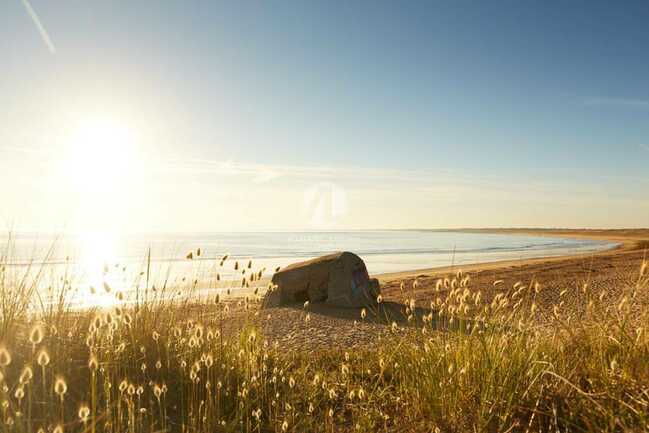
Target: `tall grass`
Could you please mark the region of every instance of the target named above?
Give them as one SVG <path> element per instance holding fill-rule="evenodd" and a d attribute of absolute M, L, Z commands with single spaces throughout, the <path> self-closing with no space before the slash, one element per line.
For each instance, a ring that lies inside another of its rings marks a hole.
<path fill-rule="evenodd" d="M 47 307 L 33 291 L 43 281 L 27 281 L 7 265 L 6 255 L 0 271 L 2 345 L 0 349 L 0 407 L 3 431 L 30 432 L 173 432 L 450 431 L 643 431 L 649 429 L 649 286 L 646 263 L 629 283 L 593 294 L 587 285 L 575 290 L 586 308 L 572 311 L 563 304 L 547 305 L 536 302 L 543 289 L 533 281 L 508 287 L 473 287 L 470 277 L 459 273 L 437 282 L 437 296 L 427 305 L 417 305 L 413 297 L 402 306 L 404 321 L 385 321 L 393 333 L 376 348 L 350 351 L 335 348 L 312 356 L 296 348 L 271 345 L 251 321 L 226 336 L 223 330 L 237 304 L 218 299 L 170 301 L 147 295 L 128 305 L 117 302 L 113 308 L 78 311 L 71 310 L 65 297 L 74 292 L 64 280 L 52 289 L 58 308 Z M 240 308 L 252 317 L 259 306 L 255 299 L 245 298 Z M 359 311 L 359 320 L 383 315 L 382 303 L 375 309 Z M 500 293 L 485 301 L 488 290 Z"/>

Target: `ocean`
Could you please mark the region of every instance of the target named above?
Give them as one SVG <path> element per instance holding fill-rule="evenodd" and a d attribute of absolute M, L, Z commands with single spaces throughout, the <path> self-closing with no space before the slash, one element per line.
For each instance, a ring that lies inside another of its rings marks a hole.
<path fill-rule="evenodd" d="M 24 233 L 12 235 L 11 241 L 4 240 L 3 262 L 16 274 L 41 272 L 41 284 L 52 284 L 67 279 L 79 293 L 117 291 L 132 293 L 136 286 L 169 285 L 200 280 L 202 292 L 209 292 L 211 287 L 223 287 L 224 281 L 230 281 L 231 290 L 236 290 L 249 261 L 253 261 L 248 273 L 263 271 L 264 276 L 270 276 L 276 267 L 337 251 L 351 251 L 363 258 L 371 275 L 444 266 L 593 252 L 613 247 L 614 243 L 603 241 L 520 235 L 475 233 L 427 230 L 291 232 L 265 232 L 158 234 L 121 236 L 97 233 L 73 236 L 54 236 Z M 230 257 L 221 267 L 220 260 L 226 254 Z M 192 261 L 186 258 L 190 250 L 193 256 Z M 239 269 L 234 270 L 235 261 L 239 261 Z M 216 283 L 217 273 L 220 281 Z"/>

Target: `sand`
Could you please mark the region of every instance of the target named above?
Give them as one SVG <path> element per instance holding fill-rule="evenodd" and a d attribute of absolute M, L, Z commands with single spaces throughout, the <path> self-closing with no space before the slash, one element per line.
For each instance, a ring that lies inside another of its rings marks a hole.
<path fill-rule="evenodd" d="M 462 271 L 471 276 L 471 287 L 481 290 L 487 302 L 499 291 L 506 290 L 518 281 L 528 285 L 532 280 L 538 281 L 542 289 L 537 301 L 541 315 L 559 301 L 559 294 L 565 290 L 560 299 L 566 307 L 577 311 L 584 306 L 581 288 L 586 284 L 596 293 L 606 292 L 610 296 L 637 277 L 642 261 L 647 258 L 649 247 L 649 229 L 621 230 L 514 229 L 467 229 L 461 231 L 598 239 L 618 242 L 619 246 L 613 249 L 586 254 L 462 265 Z M 370 311 L 363 321 L 360 316 L 360 309 L 348 308 L 334 308 L 323 305 L 311 304 L 307 311 L 300 305 L 261 310 L 258 303 L 245 310 L 237 301 L 230 301 L 231 308 L 226 320 L 228 329 L 237 329 L 246 324 L 258 325 L 268 341 L 289 348 L 298 348 L 308 351 L 317 351 L 334 349 L 350 350 L 361 347 L 370 348 L 380 344 L 383 338 L 390 338 L 392 321 L 404 327 L 403 305 L 406 299 L 414 299 L 423 312 L 440 293 L 435 290 L 436 280 L 455 274 L 460 267 L 445 267 L 378 275 L 384 301 L 378 311 Z M 504 280 L 497 288 L 492 284 L 497 280 Z M 405 287 L 404 292 L 400 289 L 402 282 Z M 413 288 L 415 279 L 418 284 Z"/>

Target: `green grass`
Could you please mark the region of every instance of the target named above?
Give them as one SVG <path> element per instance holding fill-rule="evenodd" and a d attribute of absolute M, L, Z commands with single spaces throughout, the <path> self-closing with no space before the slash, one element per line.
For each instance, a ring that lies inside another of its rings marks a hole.
<path fill-rule="evenodd" d="M 5 264 L 0 264 L 0 339 L 0 400 L 3 432 L 147 432 L 170 431 L 186 432 L 481 431 L 644 431 L 649 429 L 649 288 L 646 266 L 627 284 L 604 293 L 590 293 L 587 287 L 579 291 L 587 307 L 575 313 L 560 305 L 542 308 L 534 302 L 540 288 L 533 283 L 517 285 L 486 305 L 481 294 L 493 288 L 472 287 L 470 279 L 459 274 L 439 283 L 440 296 L 421 321 L 413 315 L 414 305 L 404 306 L 409 332 L 398 329 L 373 350 L 342 351 L 335 348 L 315 355 L 268 344 L 260 331 L 249 325 L 230 335 L 220 334 L 229 314 L 224 303 L 191 301 L 168 303 L 158 300 L 104 310 L 71 311 L 65 298 L 71 291 L 64 281 L 54 281 L 51 291 L 57 294 L 56 309 L 41 303 L 35 292 L 45 273 L 33 272 L 34 279 L 25 278 Z M 461 323 L 461 332 L 435 329 L 441 317 L 445 323 Z M 247 314 L 253 314 L 257 304 L 251 304 Z"/>

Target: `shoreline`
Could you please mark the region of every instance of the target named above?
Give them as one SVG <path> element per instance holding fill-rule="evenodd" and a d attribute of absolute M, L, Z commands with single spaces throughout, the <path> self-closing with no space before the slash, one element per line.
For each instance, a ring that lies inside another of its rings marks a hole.
<path fill-rule="evenodd" d="M 500 260 L 485 262 L 477 262 L 451 266 L 433 267 L 377 274 L 373 275 L 382 283 L 389 283 L 394 281 L 416 277 L 421 275 L 430 276 L 449 273 L 460 269 L 465 272 L 478 272 L 488 270 L 495 270 L 507 267 L 556 263 L 560 262 L 597 256 L 612 256 L 634 252 L 644 249 L 649 249 L 649 229 L 613 229 L 609 230 L 591 229 L 561 229 L 507 228 L 485 229 L 468 228 L 466 229 L 450 229 L 444 231 L 463 233 L 500 234 L 529 236 L 541 236 L 554 238 L 575 239 L 584 239 L 613 242 L 617 244 L 612 247 L 592 252 L 509 260 Z"/>
<path fill-rule="evenodd" d="M 523 268 L 530 265 L 535 265 L 541 268 L 560 263 L 568 263 L 574 260 L 596 257 L 617 257 L 621 255 L 635 253 L 644 249 L 649 250 L 649 229 L 592 230 L 588 229 L 524 229 L 503 228 L 501 229 L 454 229 L 442 230 L 449 232 L 517 235 L 526 236 L 541 236 L 557 238 L 597 240 L 615 243 L 612 247 L 594 251 L 561 255 L 544 256 L 520 259 L 511 259 L 469 263 L 458 265 L 423 268 L 392 272 L 379 273 L 370 275 L 379 280 L 381 284 L 388 287 L 397 282 L 414 279 L 418 277 L 434 277 L 454 272 L 460 269 L 464 272 L 498 271 L 507 268 Z M 255 288 L 243 289 L 236 288 L 230 295 L 226 295 L 226 299 L 241 299 L 253 292 Z M 259 282 L 267 285 L 271 276 L 264 276 Z M 259 294 L 263 296 L 265 288 L 260 286 Z M 216 290 L 224 287 L 215 287 Z"/>
<path fill-rule="evenodd" d="M 350 350 L 357 348 L 375 348 L 382 338 L 391 335 L 390 321 L 404 323 L 403 302 L 416 302 L 421 311 L 427 311 L 427 306 L 450 289 L 437 287 L 438 279 L 449 276 L 449 271 L 461 268 L 470 278 L 472 289 L 480 291 L 486 304 L 515 285 L 537 283 L 542 289 L 535 299 L 540 312 L 539 324 L 545 326 L 544 318 L 560 302 L 566 311 L 576 314 L 583 310 L 585 297 L 581 296 L 581 289 L 586 282 L 594 293 L 616 296 L 628 281 L 634 282 L 649 249 L 649 230 L 622 234 L 618 232 L 585 233 L 578 231 L 562 231 L 556 235 L 566 237 L 593 237 L 618 243 L 614 248 L 590 253 L 471 264 L 461 266 L 450 266 L 377 275 L 381 283 L 382 309 L 370 312 L 365 320 L 360 320 L 360 308 L 333 307 L 323 303 L 311 303 L 306 312 L 303 303 L 290 304 L 266 310 L 261 309 L 260 301 L 265 289 L 254 294 L 254 288 L 232 290 L 230 295 L 220 292 L 220 307 L 215 304 L 214 291 L 205 292 L 193 299 L 181 299 L 170 303 L 186 309 L 188 315 L 194 317 L 220 317 L 227 305 L 228 311 L 223 332 L 230 335 L 252 324 L 259 327 L 260 331 L 271 344 L 277 344 L 284 348 L 300 347 L 310 353 L 339 348 Z M 510 234 L 552 235 L 549 231 L 508 230 Z M 481 233 L 499 233 L 492 229 L 483 229 Z M 494 281 L 501 281 L 497 288 Z"/>

